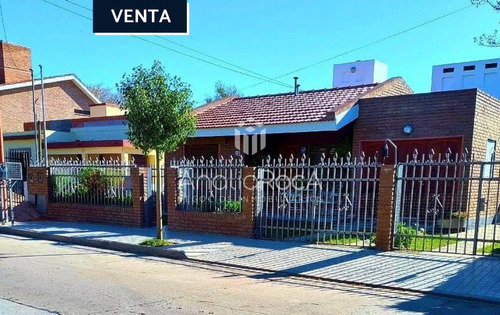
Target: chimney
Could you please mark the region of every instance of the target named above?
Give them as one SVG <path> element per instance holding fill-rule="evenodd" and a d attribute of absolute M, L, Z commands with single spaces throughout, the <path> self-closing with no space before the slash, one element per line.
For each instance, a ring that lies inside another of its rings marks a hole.
<path fill-rule="evenodd" d="M 297 95 L 299 94 L 299 89 L 300 85 L 298 84 L 298 80 L 299 78 L 298 77 L 294 77 L 294 94 Z"/>
<path fill-rule="evenodd" d="M 4 41 L 0 41 L 0 84 L 12 84 L 29 81 L 31 80 L 30 70 L 31 66 L 31 51 L 29 48 L 8 43 Z"/>

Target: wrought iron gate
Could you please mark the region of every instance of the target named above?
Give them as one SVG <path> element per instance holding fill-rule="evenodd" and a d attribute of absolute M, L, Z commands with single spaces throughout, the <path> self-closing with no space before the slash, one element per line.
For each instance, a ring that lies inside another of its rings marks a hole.
<path fill-rule="evenodd" d="M 12 189 L 13 193 L 11 197 L 13 206 L 19 205 L 24 202 L 27 194 L 27 184 L 26 180 L 27 172 L 27 168 L 30 162 L 30 152 L 11 150 L 5 157 L 6 162 L 14 162 L 21 163 L 23 178 L 22 180 L 16 181 Z"/>
<path fill-rule="evenodd" d="M 376 198 L 378 186 L 379 166 L 377 159 L 365 158 L 338 158 L 326 159 L 324 154 L 319 163 L 313 163 L 304 156 L 300 159 L 290 158 L 266 159 L 257 170 L 257 192 L 256 235 L 261 238 L 345 245 L 372 246 L 374 242 L 377 215 Z"/>
<path fill-rule="evenodd" d="M 492 162 L 478 161 L 466 154 L 461 155 L 448 153 L 444 155 L 435 156 L 435 154 L 421 155 L 416 151 L 413 156 L 397 166 L 395 207 L 394 248 L 418 251 L 427 251 L 475 255 L 500 254 L 500 162 Z"/>

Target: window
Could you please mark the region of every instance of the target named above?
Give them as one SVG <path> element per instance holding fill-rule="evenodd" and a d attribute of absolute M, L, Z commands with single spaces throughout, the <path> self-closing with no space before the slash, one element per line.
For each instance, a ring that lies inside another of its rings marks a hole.
<path fill-rule="evenodd" d="M 309 148 L 309 156 L 311 160 L 311 163 L 316 164 L 321 162 L 321 158 L 324 153 L 326 158 L 330 158 L 334 156 L 336 151 L 334 145 L 311 145 Z"/>
<path fill-rule="evenodd" d="M 496 68 L 498 67 L 498 63 L 490 63 L 485 65 L 485 69 L 491 69 Z"/>
<path fill-rule="evenodd" d="M 494 140 L 489 139 L 487 140 L 486 149 L 486 153 L 485 162 L 495 162 L 496 156 L 496 141 Z M 494 171 L 494 164 L 484 164 L 483 173 L 483 177 L 485 178 L 489 178 L 493 177 Z"/>
<path fill-rule="evenodd" d="M 198 159 L 202 157 L 206 158 L 206 159 L 211 157 L 218 158 L 218 145 L 216 144 L 208 144 L 206 145 L 185 145 L 185 150 L 184 154 L 186 158 L 190 158 L 194 157 Z"/>
<path fill-rule="evenodd" d="M 453 73 L 454 72 L 454 68 L 444 68 L 443 71 L 443 73 Z"/>
<path fill-rule="evenodd" d="M 472 65 L 468 66 L 464 66 L 464 71 L 471 71 L 475 70 L 475 65 Z"/>
<path fill-rule="evenodd" d="M 90 111 L 84 110 L 74 109 L 74 113 L 76 114 L 83 115 L 90 115 Z"/>

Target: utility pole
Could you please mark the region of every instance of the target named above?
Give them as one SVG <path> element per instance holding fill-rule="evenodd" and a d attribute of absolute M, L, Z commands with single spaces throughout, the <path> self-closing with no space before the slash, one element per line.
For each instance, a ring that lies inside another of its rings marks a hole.
<path fill-rule="evenodd" d="M 43 144 L 44 144 L 43 148 L 43 152 L 44 152 L 43 158 L 45 162 L 45 166 L 48 167 L 48 149 L 46 131 L 46 123 L 45 108 L 44 87 L 43 69 L 42 65 L 39 65 L 40 69 L 41 85 L 41 103 L 42 101 L 41 108 L 42 113 L 43 129 Z"/>
<path fill-rule="evenodd" d="M 33 69 L 30 69 L 31 76 L 32 82 L 32 94 L 34 122 L 35 142 L 35 156 L 38 161 L 39 159 L 39 151 L 38 134 L 37 127 L 38 129 L 37 118 L 36 107 L 35 90 L 35 86 Z"/>

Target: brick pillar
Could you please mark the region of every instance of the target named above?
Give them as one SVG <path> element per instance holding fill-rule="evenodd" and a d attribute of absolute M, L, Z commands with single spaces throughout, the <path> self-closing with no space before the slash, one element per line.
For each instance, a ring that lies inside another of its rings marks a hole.
<path fill-rule="evenodd" d="M 144 218 L 145 210 L 145 204 L 146 200 L 145 196 L 146 194 L 145 190 L 146 178 L 145 174 L 146 170 L 144 168 L 132 167 L 130 169 L 130 173 L 132 181 L 133 211 L 132 209 L 133 225 L 136 226 L 143 226 L 145 223 L 145 216 Z"/>
<path fill-rule="evenodd" d="M 177 193 L 178 189 L 177 184 L 178 169 L 176 168 L 167 167 L 165 170 L 165 179 L 166 199 L 168 216 L 169 224 L 174 223 L 178 219 L 175 213 L 177 206 Z"/>
<path fill-rule="evenodd" d="M 48 182 L 48 168 L 44 167 L 28 167 L 27 172 L 28 190 L 29 194 L 38 195 L 43 195 L 48 196 L 48 189 L 49 191 Z"/>
<path fill-rule="evenodd" d="M 392 246 L 394 214 L 393 208 L 394 206 L 395 178 L 396 165 L 382 165 L 380 171 L 378 196 L 377 221 L 376 244 L 376 248 L 382 250 L 387 251 L 392 250 Z"/>
<path fill-rule="evenodd" d="M 28 198 L 31 204 L 35 206 L 38 211 L 43 214 L 45 213 L 50 214 L 47 206 L 49 197 L 49 169 L 45 167 L 27 167 L 27 178 L 28 194 Z"/>
<path fill-rule="evenodd" d="M 245 167 L 242 172 L 243 180 L 243 192 L 242 215 L 244 219 L 244 229 L 247 231 L 243 234 L 248 237 L 253 237 L 255 233 L 255 222 L 256 186 L 256 181 L 255 168 L 251 167 Z"/>

